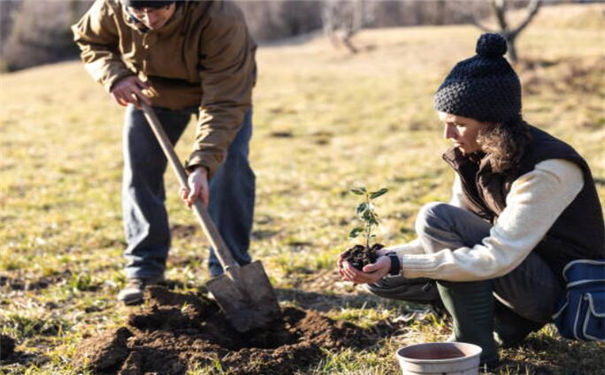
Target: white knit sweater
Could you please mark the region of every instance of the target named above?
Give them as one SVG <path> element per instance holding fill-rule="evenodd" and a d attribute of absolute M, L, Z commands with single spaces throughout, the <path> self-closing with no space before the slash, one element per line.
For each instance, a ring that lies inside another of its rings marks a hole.
<path fill-rule="evenodd" d="M 584 182 L 581 168 L 575 163 L 560 159 L 549 159 L 536 164 L 535 169 L 521 176 L 514 181 L 506 198 L 506 206 L 491 229 L 489 236 L 483 239 L 481 243 L 471 247 L 463 247 L 455 249 L 444 249 L 435 253 L 425 253 L 418 239 L 403 245 L 388 248 L 397 253 L 400 259 L 403 275 L 408 278 L 426 277 L 434 279 L 454 281 L 470 281 L 492 279 L 506 274 L 518 266 L 541 240 L 559 216 L 582 189 Z M 462 194 L 460 179 L 456 176 L 453 186 L 453 194 L 450 204 L 464 208 L 461 198 Z"/>

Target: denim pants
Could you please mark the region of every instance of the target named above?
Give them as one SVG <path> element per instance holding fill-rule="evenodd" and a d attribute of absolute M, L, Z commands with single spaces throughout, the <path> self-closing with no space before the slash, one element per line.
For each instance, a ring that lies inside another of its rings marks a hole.
<path fill-rule="evenodd" d="M 163 276 L 171 240 L 167 211 L 165 207 L 165 191 L 163 178 L 168 162 L 142 112 L 131 105 L 126 110 L 124 126 L 123 143 L 124 165 L 122 199 L 124 225 L 127 247 L 124 255 L 127 261 L 126 270 L 127 277 L 145 278 Z M 248 251 L 253 218 L 255 191 L 255 176 L 248 163 L 249 145 L 252 132 L 251 109 L 246 114 L 242 126 L 229 148 L 226 158 L 210 181 L 210 199 L 208 211 L 235 260 L 240 264 L 247 264 L 251 261 Z M 153 108 L 171 143 L 175 144 L 183 133 L 192 115 L 197 113 L 197 106 L 181 110 L 171 110 L 163 108 Z M 208 263 L 211 276 L 222 274 L 222 267 L 211 248 Z"/>
<path fill-rule="evenodd" d="M 501 309 L 511 310 L 519 316 L 532 322 L 545 323 L 549 321 L 557 302 L 563 291 L 562 285 L 551 269 L 540 256 L 532 252 L 526 258 L 519 266 L 507 274 L 490 280 L 493 292 L 493 296 L 497 304 L 496 314 Z M 473 213 L 445 203 L 431 203 L 423 207 L 418 214 L 416 222 L 416 232 L 425 252 L 432 253 L 448 248 L 455 249 L 464 246 L 468 247 L 481 243 L 482 239 L 488 236 L 492 225 Z M 406 287 L 412 280 L 406 279 L 402 276 L 397 276 L 393 278 L 386 278 L 368 288 L 371 292 L 384 297 L 399 299 L 397 295 L 407 291 Z"/>

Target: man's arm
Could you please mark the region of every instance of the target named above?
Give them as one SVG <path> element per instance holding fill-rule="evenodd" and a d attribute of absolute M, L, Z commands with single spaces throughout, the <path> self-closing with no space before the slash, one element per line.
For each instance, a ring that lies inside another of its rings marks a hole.
<path fill-rule="evenodd" d="M 96 0 L 92 6 L 79 22 L 72 26 L 75 42 L 81 50 L 81 58 L 85 64 L 85 68 L 94 80 L 102 84 L 109 93 L 116 83 L 123 78 L 134 74 L 124 64 L 120 58 L 118 49 L 119 43 L 119 36 L 115 20 L 116 14 L 106 0 Z"/>
<path fill-rule="evenodd" d="M 254 58 L 252 47 L 243 15 L 237 6 L 225 1 L 207 24 L 202 36 L 201 45 L 202 54 L 200 63 L 201 67 L 200 73 L 202 85 L 203 96 L 200 109 L 200 116 L 196 132 L 196 140 L 193 151 L 187 163 L 187 170 L 192 171 L 201 166 L 206 168 L 210 178 L 225 157 L 228 148 L 240 128 L 246 112 L 251 106 L 251 98 L 253 83 Z"/>

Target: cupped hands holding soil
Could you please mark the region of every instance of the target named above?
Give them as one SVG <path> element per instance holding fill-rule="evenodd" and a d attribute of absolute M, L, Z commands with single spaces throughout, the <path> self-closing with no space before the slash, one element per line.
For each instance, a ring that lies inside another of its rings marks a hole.
<path fill-rule="evenodd" d="M 358 270 L 362 271 L 364 266 L 368 264 L 372 264 L 376 262 L 379 256 L 376 252 L 381 249 L 385 246 L 381 244 L 373 244 L 369 249 L 365 246 L 361 245 L 356 245 L 348 249 L 343 253 L 342 257 L 343 261 L 347 261 L 349 263 Z"/>

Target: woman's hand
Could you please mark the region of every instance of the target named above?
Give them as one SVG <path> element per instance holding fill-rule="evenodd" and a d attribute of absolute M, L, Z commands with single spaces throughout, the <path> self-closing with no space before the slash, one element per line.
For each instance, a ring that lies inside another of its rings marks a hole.
<path fill-rule="evenodd" d="M 340 274 L 343 279 L 353 282 L 357 284 L 364 283 L 376 283 L 390 271 L 391 261 L 388 256 L 381 255 L 375 263 L 364 266 L 362 271 L 359 271 L 343 258 L 343 254 L 340 254 L 338 261 L 338 265 Z"/>
<path fill-rule="evenodd" d="M 389 247 L 384 247 L 376 251 L 376 254 L 380 257 L 392 252 L 394 251 Z"/>
<path fill-rule="evenodd" d="M 181 197 L 190 208 L 196 199 L 201 199 L 204 207 L 208 208 L 209 196 L 209 190 L 207 174 L 207 169 L 204 167 L 197 167 L 188 177 L 188 182 L 189 188 L 182 187 L 180 193 L 181 191 Z"/>

